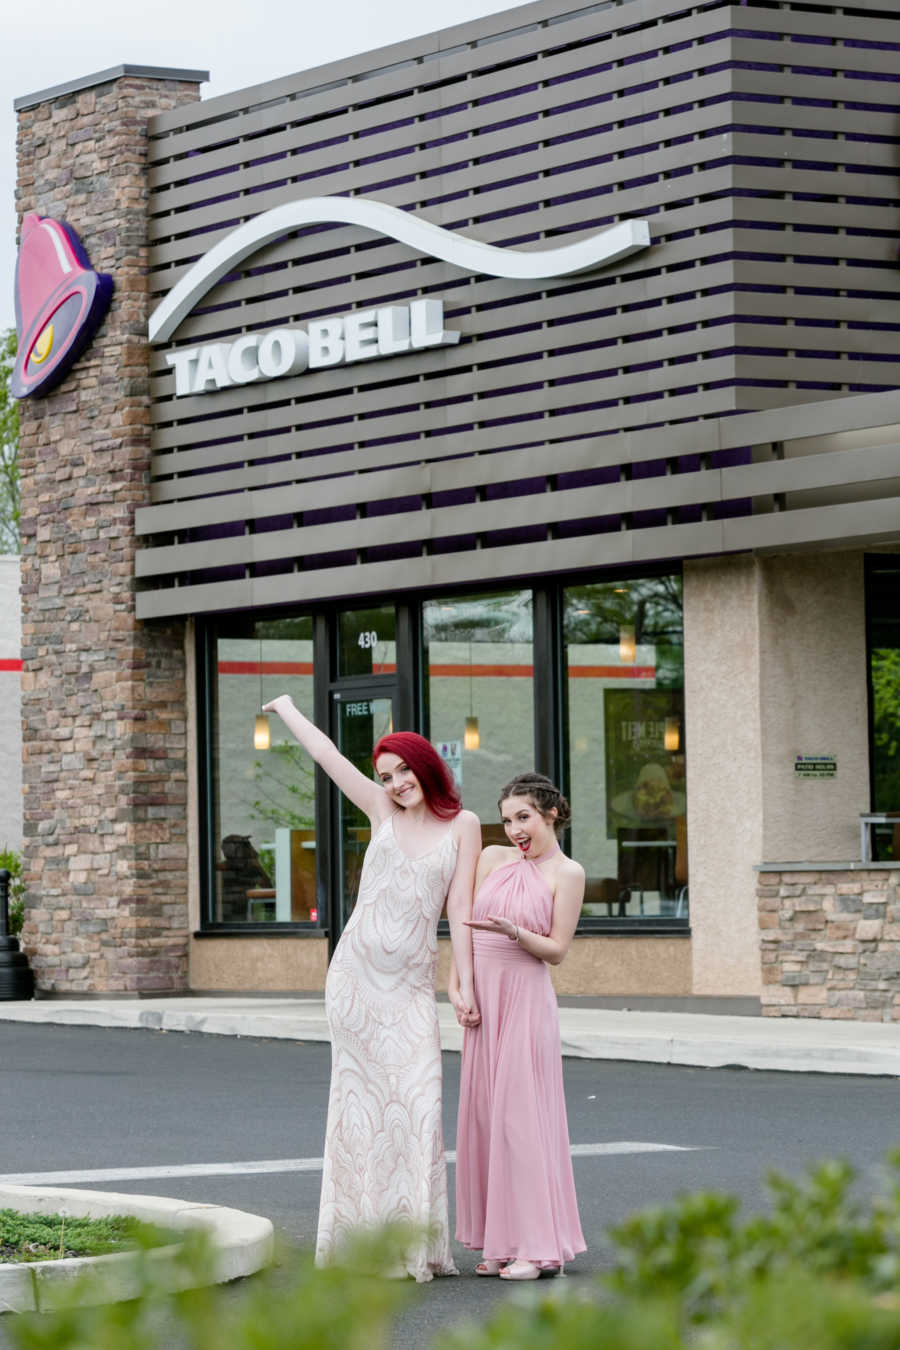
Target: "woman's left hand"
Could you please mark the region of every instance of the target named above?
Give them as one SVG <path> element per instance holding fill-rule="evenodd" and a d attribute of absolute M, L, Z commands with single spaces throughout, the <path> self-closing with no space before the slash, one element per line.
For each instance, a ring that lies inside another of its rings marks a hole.
<path fill-rule="evenodd" d="M 465 991 L 450 989 L 449 998 L 456 1014 L 459 1025 L 464 1028 L 478 1026 L 482 1020 L 475 1002 L 474 995 L 467 997 Z"/>
<path fill-rule="evenodd" d="M 510 920 L 502 916 L 489 915 L 485 918 L 476 920 L 472 919 L 464 921 L 469 927 L 484 931 L 497 933 L 512 939 L 516 937 L 517 926 Z"/>

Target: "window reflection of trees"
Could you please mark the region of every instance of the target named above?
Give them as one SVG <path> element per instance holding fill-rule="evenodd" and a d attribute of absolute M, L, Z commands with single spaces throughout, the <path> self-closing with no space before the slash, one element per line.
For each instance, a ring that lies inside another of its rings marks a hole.
<path fill-rule="evenodd" d="M 683 619 L 682 578 L 676 574 L 665 575 L 568 587 L 565 592 L 565 637 L 568 644 L 618 644 L 621 630 L 626 626 L 633 626 L 635 646 L 652 645 L 656 651 L 656 686 L 678 688 L 683 685 Z"/>
<path fill-rule="evenodd" d="M 533 634 L 532 605 L 532 592 L 523 590 L 428 602 L 423 606 L 425 642 L 464 642 L 531 643 Z"/>

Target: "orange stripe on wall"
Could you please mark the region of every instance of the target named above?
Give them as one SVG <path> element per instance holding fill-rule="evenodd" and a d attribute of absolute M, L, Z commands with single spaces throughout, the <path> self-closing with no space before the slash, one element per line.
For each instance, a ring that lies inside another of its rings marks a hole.
<path fill-rule="evenodd" d="M 533 666 L 523 664 L 446 664 L 436 663 L 428 668 L 432 677 L 493 677 L 512 678 L 533 676 Z M 258 675 L 262 674 L 313 675 L 312 662 L 270 661 L 220 661 L 218 667 L 219 675 Z M 569 665 L 567 673 L 569 678 L 644 679 L 655 679 L 656 668 L 651 666 L 601 665 Z M 387 663 L 373 663 L 372 674 L 395 673 L 396 665 Z M 4 668 L 0 661 L 0 669 Z"/>
<path fill-rule="evenodd" d="M 569 665 L 567 672 L 569 678 L 618 678 L 641 679 L 654 679 L 656 675 L 656 668 L 649 666 L 627 666 L 623 665 L 607 666 L 579 666 Z"/>
<path fill-rule="evenodd" d="M 254 661 L 219 661 L 218 666 L 218 672 L 222 675 L 238 674 L 243 675 L 278 674 L 313 675 L 313 662 L 271 661 L 258 662 Z"/>
<path fill-rule="evenodd" d="M 223 675 L 258 675 L 262 674 L 313 675 L 313 663 L 296 661 L 231 661 L 223 660 L 218 663 L 218 674 Z M 394 673 L 397 668 L 394 664 L 373 663 L 372 674 Z M 464 668 L 468 673 L 468 667 Z"/>

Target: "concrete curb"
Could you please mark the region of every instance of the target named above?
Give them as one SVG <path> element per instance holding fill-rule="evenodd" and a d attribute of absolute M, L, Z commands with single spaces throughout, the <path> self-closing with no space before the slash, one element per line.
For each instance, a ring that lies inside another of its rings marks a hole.
<path fill-rule="evenodd" d="M 0 1207 L 23 1213 L 59 1213 L 63 1208 L 69 1216 L 97 1218 L 123 1214 L 178 1230 L 203 1229 L 210 1237 L 213 1260 L 213 1282 L 220 1283 L 254 1273 L 273 1261 L 274 1225 L 266 1218 L 230 1208 L 155 1196 L 140 1196 L 67 1188 L 0 1185 Z M 90 1274 L 92 1284 L 79 1301 L 94 1304 L 117 1302 L 133 1298 L 139 1291 L 138 1272 L 131 1252 L 35 1263 L 0 1263 L 0 1312 L 47 1312 L 65 1303 L 74 1284 Z M 173 1290 L 186 1287 L 184 1271 L 179 1268 L 180 1243 L 152 1249 L 149 1255 L 160 1281 Z"/>
<path fill-rule="evenodd" d="M 841 1020 L 736 1016 L 700 1013 L 563 1006 L 559 1010 L 563 1054 L 572 1057 L 704 1067 L 737 1067 L 776 1071 L 900 1076 L 900 1024 Z M 0 1003 L 0 1022 L 129 1028 L 321 1042 L 330 1040 L 322 997 L 248 998 L 236 995 L 141 1000 L 44 1000 Z M 463 1036 L 449 1003 L 438 1002 L 442 1049 L 459 1052 Z"/>

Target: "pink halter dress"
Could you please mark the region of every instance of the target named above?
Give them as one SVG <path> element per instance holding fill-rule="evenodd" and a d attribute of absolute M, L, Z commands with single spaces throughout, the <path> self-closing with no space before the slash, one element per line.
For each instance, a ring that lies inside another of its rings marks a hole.
<path fill-rule="evenodd" d="M 482 1020 L 480 1026 L 465 1030 L 462 1057 L 456 1169 L 457 1239 L 469 1248 L 482 1250 L 485 1259 L 519 1258 L 546 1265 L 560 1265 L 585 1249 L 574 1186 L 563 1085 L 558 1008 L 547 965 L 504 935 L 473 929 L 476 997 Z M 537 863 L 518 858 L 492 871 L 476 893 L 472 917 L 503 916 L 525 929 L 547 936 L 552 924 L 553 895 Z"/>

